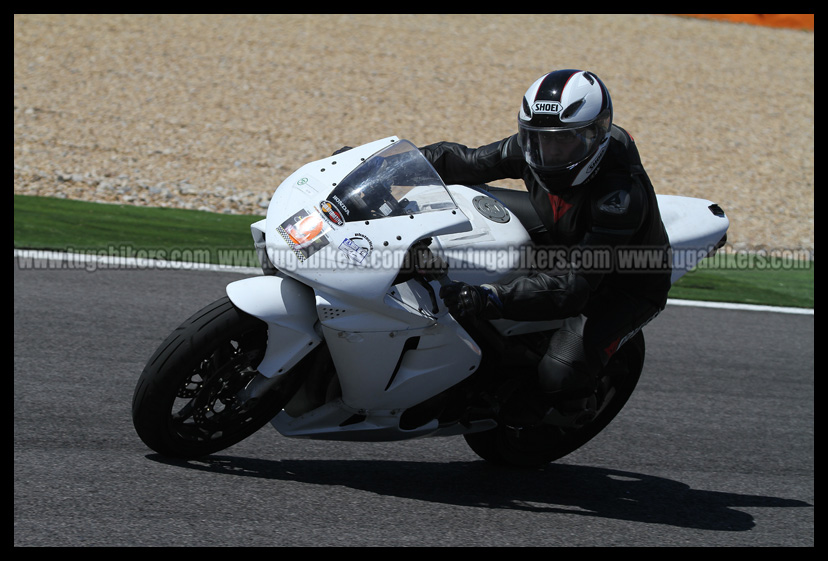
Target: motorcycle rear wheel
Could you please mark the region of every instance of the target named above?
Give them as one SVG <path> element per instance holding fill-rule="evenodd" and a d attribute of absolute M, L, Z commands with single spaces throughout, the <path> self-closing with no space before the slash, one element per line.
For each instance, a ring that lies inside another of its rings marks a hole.
<path fill-rule="evenodd" d="M 256 368 L 264 355 L 267 342 L 267 327 L 264 322 L 239 310 L 225 297 L 207 306 L 192 316 L 167 337 L 149 360 L 139 379 L 134 394 L 132 408 L 133 424 L 140 438 L 150 448 L 163 456 L 190 459 L 211 454 L 232 446 L 255 432 L 273 418 L 284 406 L 291 396 L 291 388 L 283 386 L 259 398 L 244 401 L 237 395 L 257 374 Z"/>
<path fill-rule="evenodd" d="M 517 430 L 513 428 L 501 425 L 487 431 L 463 435 L 466 442 L 475 453 L 486 461 L 497 465 L 524 468 L 540 468 L 579 449 L 605 429 L 623 408 L 632 394 L 639 380 L 643 366 L 645 351 L 643 332 L 639 333 L 618 350 L 604 369 L 604 390 L 607 396 L 596 417 L 583 427 L 571 428 L 545 425 Z"/>

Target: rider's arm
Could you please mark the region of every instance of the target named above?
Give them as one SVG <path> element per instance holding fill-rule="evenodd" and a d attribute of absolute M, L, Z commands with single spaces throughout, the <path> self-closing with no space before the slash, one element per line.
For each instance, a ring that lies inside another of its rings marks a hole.
<path fill-rule="evenodd" d="M 528 321 L 537 320 L 560 319 L 577 315 L 583 312 L 592 293 L 596 291 L 609 273 L 618 270 L 618 250 L 628 250 L 637 243 L 635 236 L 640 229 L 647 212 L 647 200 L 640 188 L 622 176 L 615 178 L 610 175 L 600 195 L 593 200 L 591 227 L 582 240 L 569 254 L 563 271 L 538 271 L 503 285 L 490 285 L 501 304 L 500 315 L 508 319 Z"/>
<path fill-rule="evenodd" d="M 457 143 L 447 142 L 440 142 L 420 148 L 421 152 L 432 164 L 446 184 L 476 185 L 507 178 L 521 179 L 525 162 L 517 144 L 517 136 L 513 136 L 478 148 L 471 148 Z"/>
<path fill-rule="evenodd" d="M 505 285 L 485 285 L 494 291 L 501 305 L 499 312 L 501 318 L 523 321 L 534 321 L 566 318 L 578 315 L 589 301 L 590 287 L 586 279 L 571 268 L 568 273 L 552 275 L 540 272 L 518 278 Z"/>

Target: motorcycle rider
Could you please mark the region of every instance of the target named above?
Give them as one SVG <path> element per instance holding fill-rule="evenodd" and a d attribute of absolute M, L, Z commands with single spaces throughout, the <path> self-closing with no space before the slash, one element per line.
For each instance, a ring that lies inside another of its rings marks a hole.
<path fill-rule="evenodd" d="M 612 102 L 607 88 L 594 73 L 570 69 L 553 71 L 536 80 L 525 93 L 518 117 L 518 133 L 476 149 L 450 142 L 440 142 L 419 148 L 446 183 L 479 186 L 503 203 L 527 229 L 538 247 L 566 256 L 564 269 L 536 269 L 508 283 L 477 286 L 456 282 L 443 287 L 439 294 L 455 317 L 469 316 L 487 319 L 539 320 L 564 319 L 562 328 L 553 334 L 526 394 L 537 396 L 534 407 L 504 413 L 507 424 L 524 426 L 538 424 L 552 409 L 583 423 L 595 416 L 593 395 L 601 371 L 615 351 L 664 308 L 670 286 L 669 241 L 660 216 L 654 189 L 643 167 L 633 137 L 613 123 Z M 523 179 L 527 192 L 481 185 L 504 178 Z M 646 256 L 650 262 L 627 263 Z"/>

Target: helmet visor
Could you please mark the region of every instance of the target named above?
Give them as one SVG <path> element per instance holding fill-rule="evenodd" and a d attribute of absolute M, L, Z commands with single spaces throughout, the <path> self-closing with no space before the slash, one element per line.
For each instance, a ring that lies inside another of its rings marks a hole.
<path fill-rule="evenodd" d="M 551 170 L 567 168 L 578 163 L 591 156 L 604 138 L 608 130 L 608 119 L 600 119 L 580 127 L 566 128 L 549 128 L 531 127 L 519 121 L 519 138 L 525 159 L 532 168 L 543 170 Z"/>

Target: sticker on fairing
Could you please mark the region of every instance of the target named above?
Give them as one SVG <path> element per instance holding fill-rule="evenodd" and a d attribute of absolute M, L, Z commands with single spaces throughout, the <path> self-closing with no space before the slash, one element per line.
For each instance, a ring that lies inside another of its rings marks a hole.
<path fill-rule="evenodd" d="M 308 181 L 310 180 L 306 177 L 302 177 L 297 180 L 295 184 L 295 187 L 306 195 L 313 196 L 317 194 L 317 190 L 315 186 Z"/>
<path fill-rule="evenodd" d="M 306 259 L 329 244 L 328 238 L 324 235 L 332 229 L 317 211 L 312 212 L 302 209 L 286 220 L 277 228 L 277 232 L 288 244 L 300 260 Z"/>
<path fill-rule="evenodd" d="M 338 249 L 343 252 L 351 261 L 357 264 L 362 264 L 373 248 L 372 240 L 361 234 L 356 234 L 355 236 L 343 239 Z"/>
<path fill-rule="evenodd" d="M 330 201 L 324 200 L 319 203 L 320 208 L 323 216 L 335 225 L 340 226 L 344 225 L 344 219 L 341 213 Z"/>

